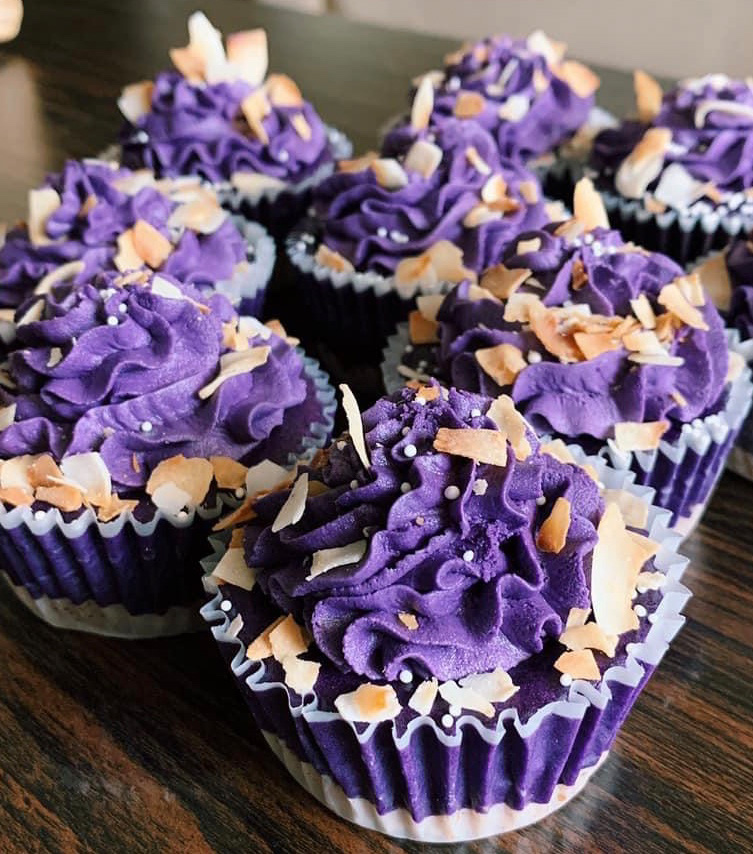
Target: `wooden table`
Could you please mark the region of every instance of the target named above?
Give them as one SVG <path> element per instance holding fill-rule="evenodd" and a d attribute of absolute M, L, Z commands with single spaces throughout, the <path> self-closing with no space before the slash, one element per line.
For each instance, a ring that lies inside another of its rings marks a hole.
<path fill-rule="evenodd" d="M 355 828 L 332 816 L 293 783 L 262 742 L 207 634 L 154 642 L 121 642 L 52 630 L 24 611 L 5 589 L 0 591 L 0 852 L 311 852 L 419 852 L 424 846 L 396 842 Z M 457 847 L 458 851 L 533 854 L 540 852 L 741 852 L 753 850 L 753 733 L 753 665 L 753 486 L 726 474 L 700 528 L 684 546 L 692 561 L 685 580 L 696 595 L 687 608 L 688 624 L 638 702 L 609 759 L 578 799 L 540 824 L 510 836 Z M 93 154 L 111 141 L 120 122 L 114 101 L 122 84 L 149 76 L 165 65 L 167 48 L 184 42 L 185 20 L 195 3 L 182 0 L 29 0 L 22 37 L 0 51 L 0 219 L 23 216 L 27 189 L 67 157 Z M 216 0 L 210 5 L 213 22 L 226 31 L 260 24 L 269 30 L 272 65 L 296 78 L 327 120 L 346 130 L 360 149 L 373 144 L 376 129 L 403 104 L 409 77 L 436 64 L 449 45 L 443 40 L 267 9 L 237 0 Z M 631 105 L 630 80 L 625 74 L 603 71 L 602 103 L 618 112 Z"/>

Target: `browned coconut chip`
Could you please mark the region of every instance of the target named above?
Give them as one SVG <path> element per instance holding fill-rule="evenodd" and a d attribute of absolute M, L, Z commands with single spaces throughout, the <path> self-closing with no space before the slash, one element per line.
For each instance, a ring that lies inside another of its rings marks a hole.
<path fill-rule="evenodd" d="M 374 151 L 370 151 L 365 154 L 356 158 L 343 160 L 339 161 L 337 165 L 338 171 L 348 173 L 355 173 L 363 171 L 370 167 L 373 162 L 379 157 L 378 153 Z"/>
<path fill-rule="evenodd" d="M 550 67 L 558 65 L 562 60 L 567 49 L 566 43 L 553 40 L 545 33 L 540 29 L 532 32 L 527 39 L 527 45 L 528 49 L 535 53 L 542 55 Z"/>
<path fill-rule="evenodd" d="M 561 496 L 557 498 L 550 514 L 540 527 L 536 540 L 537 547 L 542 551 L 556 554 L 560 553 L 566 544 L 571 518 L 571 504 L 568 499 Z"/>
<path fill-rule="evenodd" d="M 427 286 L 433 286 L 438 284 L 439 279 L 429 254 L 426 253 L 418 256 L 406 258 L 400 261 L 395 270 L 394 277 L 397 285 L 402 285 L 421 284 Z"/>
<path fill-rule="evenodd" d="M 602 496 L 606 503 L 615 503 L 619 507 L 626 525 L 636 528 L 645 529 L 648 520 L 649 506 L 647 502 L 629 491 L 621 489 L 603 489 Z"/>
<path fill-rule="evenodd" d="M 574 291 L 578 291 L 588 283 L 588 275 L 584 264 L 580 259 L 576 259 L 573 264 L 571 275 L 571 286 Z"/>
<path fill-rule="evenodd" d="M 627 360 L 640 364 L 657 365 L 667 367 L 677 367 L 683 365 L 685 360 L 681 357 L 668 355 L 654 354 L 630 353 Z"/>
<path fill-rule="evenodd" d="M 583 609 L 575 607 L 570 609 L 566 622 L 566 630 L 573 627 L 585 625 L 591 612 L 590 608 Z"/>
<path fill-rule="evenodd" d="M 573 201 L 574 216 L 587 232 L 598 228 L 609 229 L 609 220 L 601 196 L 595 189 L 592 181 L 585 176 L 579 180 L 575 187 Z"/>
<path fill-rule="evenodd" d="M 725 382 L 731 382 L 738 378 L 744 369 L 746 365 L 745 359 L 738 353 L 733 351 L 729 351 L 728 356 L 729 357 L 727 373 L 725 377 Z"/>
<path fill-rule="evenodd" d="M 576 651 L 570 651 L 562 653 L 554 663 L 554 667 L 560 672 L 569 676 L 573 679 L 592 681 L 596 681 L 600 679 L 601 675 L 592 650 L 587 649 Z"/>
<path fill-rule="evenodd" d="M 455 117 L 462 119 L 469 119 L 474 118 L 484 111 L 486 104 L 485 98 L 480 93 L 469 91 L 462 91 L 458 93 L 453 110 Z"/>
<path fill-rule="evenodd" d="M 423 384 L 416 380 L 413 380 L 406 382 L 406 387 L 416 389 L 415 399 L 420 400 L 426 403 L 437 399 L 440 395 L 440 388 L 437 386 L 428 386 Z"/>
<path fill-rule="evenodd" d="M 667 204 L 657 200 L 654 196 L 646 195 L 643 203 L 647 211 L 657 214 L 663 214 L 667 209 Z"/>
<path fill-rule="evenodd" d="M 507 464 L 508 453 L 507 436 L 500 430 L 495 430 L 480 428 L 465 428 L 455 429 L 442 427 L 438 430 L 433 445 L 434 449 L 441 452 L 474 460 L 478 462 L 503 467 Z"/>
<path fill-rule="evenodd" d="M 203 400 L 209 398 L 227 379 L 250 372 L 266 363 L 271 350 L 269 346 L 252 347 L 243 351 L 223 354 L 220 359 L 220 369 L 217 377 L 198 392 L 199 398 Z"/>
<path fill-rule="evenodd" d="M 49 487 L 61 482 L 63 478 L 63 473 L 50 454 L 42 454 L 34 459 L 27 469 L 27 476 L 29 485 L 35 489 L 39 487 Z"/>
<path fill-rule="evenodd" d="M 235 351 L 241 351 L 249 349 L 249 342 L 247 336 L 241 333 L 237 328 L 236 321 L 223 323 L 223 346 L 227 349 Z"/>
<path fill-rule="evenodd" d="M 669 421 L 655 421 L 653 422 L 619 422 L 614 425 L 615 436 L 614 441 L 618 449 L 624 452 L 653 450 L 658 447 L 662 437 L 669 427 Z"/>
<path fill-rule="evenodd" d="M 80 491 L 74 487 L 69 485 L 58 485 L 60 486 L 39 487 L 35 492 L 35 500 L 46 502 L 66 512 L 74 512 L 80 509 L 83 503 L 83 497 Z"/>
<path fill-rule="evenodd" d="M 298 479 L 289 494 L 286 500 L 280 509 L 271 527 L 272 532 L 276 533 L 289 526 L 296 524 L 302 517 L 305 510 L 308 493 L 309 478 L 308 473 L 303 473 Z"/>
<path fill-rule="evenodd" d="M 439 294 L 429 294 L 427 295 L 419 295 L 416 300 L 417 308 L 426 320 L 436 321 L 439 310 L 445 298 L 445 295 Z"/>
<path fill-rule="evenodd" d="M 674 390 L 670 395 L 675 402 L 681 407 L 685 407 L 688 403 L 687 398 L 678 391 Z"/>
<path fill-rule="evenodd" d="M 652 76 L 641 70 L 634 70 L 633 80 L 637 109 L 638 119 L 643 123 L 650 124 L 660 111 L 663 97 L 663 93 L 660 85 Z"/>
<path fill-rule="evenodd" d="M 428 320 L 417 310 L 412 310 L 409 316 L 409 331 L 410 341 L 414 344 L 430 344 L 439 342 L 438 333 L 439 324 L 435 321 Z"/>
<path fill-rule="evenodd" d="M 732 287 L 726 261 L 726 252 L 722 252 L 710 258 L 697 267 L 693 272 L 698 276 L 703 287 L 709 295 L 716 306 L 723 311 L 728 311 L 731 303 Z"/>
<path fill-rule="evenodd" d="M 14 486 L 8 487 L 0 487 L 0 501 L 13 506 L 30 506 L 34 501 L 34 497 L 32 493 L 25 490 L 20 487 Z"/>
<path fill-rule="evenodd" d="M 14 402 L 13 404 L 0 408 L 0 431 L 4 430 L 14 422 L 17 406 Z"/>
<path fill-rule="evenodd" d="M 532 331 L 547 351 L 565 363 L 577 362 L 581 360 L 579 347 L 575 343 L 571 335 L 560 334 L 557 314 L 547 309 L 541 302 L 530 303 L 528 318 Z"/>
<path fill-rule="evenodd" d="M 226 49 L 227 59 L 238 75 L 252 86 L 258 86 L 263 82 L 267 72 L 268 64 L 268 50 L 266 32 L 262 29 L 254 29 L 228 35 L 226 39 Z"/>
<path fill-rule="evenodd" d="M 34 488 L 31 483 L 29 476 L 29 472 L 37 457 L 30 455 L 21 455 L 1 462 L 0 469 L 0 487 L 4 489 L 19 489 L 32 494 Z"/>
<path fill-rule="evenodd" d="M 415 615 L 411 613 L 403 612 L 399 612 L 398 617 L 399 621 L 407 628 L 412 631 L 418 629 L 418 621 Z"/>
<path fill-rule="evenodd" d="M 212 529 L 214 532 L 226 530 L 235 526 L 249 522 L 256 518 L 256 514 L 253 508 L 257 496 L 249 495 L 241 505 L 214 525 Z"/>
<path fill-rule="evenodd" d="M 300 694 L 303 695 L 312 691 L 317 680 L 321 665 L 317 662 L 301 659 L 297 657 L 289 656 L 282 661 L 285 677 L 285 682 L 288 687 Z"/>
<path fill-rule="evenodd" d="M 626 349 L 648 355 L 662 355 L 666 353 L 658 337 L 654 331 L 650 330 L 644 330 L 642 331 L 632 331 L 622 336 L 622 342 Z"/>
<path fill-rule="evenodd" d="M 520 688 L 514 685 L 512 679 L 508 673 L 500 667 L 491 672 L 476 674 L 471 674 L 458 680 L 461 688 L 469 689 L 479 696 L 491 703 L 501 703 L 510 699 Z"/>
<path fill-rule="evenodd" d="M 587 98 L 594 94 L 600 85 L 600 78 L 586 66 L 579 62 L 574 60 L 567 60 L 558 65 L 553 68 L 553 73 L 566 82 L 575 93 L 577 95 L 582 98 Z"/>
<path fill-rule="evenodd" d="M 530 239 L 518 241 L 516 248 L 516 254 L 525 254 L 538 251 L 541 247 L 541 241 L 539 237 L 535 237 Z"/>
<path fill-rule="evenodd" d="M 512 384 L 518 375 L 528 364 L 523 356 L 522 352 L 517 346 L 507 343 L 503 343 L 489 348 L 481 348 L 475 352 L 475 359 L 484 371 L 488 375 L 502 388 Z"/>
<path fill-rule="evenodd" d="M 491 204 L 503 199 L 507 198 L 507 183 L 503 177 L 497 173 L 489 177 L 482 188 L 481 193 L 481 198 L 484 203 Z M 476 157 L 480 160 L 477 150 L 473 147 L 466 149 L 467 159 L 475 165 L 471 159 L 468 152 L 473 151 Z M 486 165 L 485 161 L 480 161 Z M 478 171 L 482 170 L 477 167 Z"/>
<path fill-rule="evenodd" d="M 418 85 L 411 109 L 410 123 L 413 130 L 420 131 L 424 129 L 428 126 L 434 105 L 434 87 L 431 79 L 426 75 Z"/>
<path fill-rule="evenodd" d="M 127 85 L 122 89 L 121 95 L 117 102 L 117 106 L 126 119 L 133 124 L 137 123 L 141 118 L 149 113 L 151 109 L 151 103 L 154 86 L 154 82 L 146 80 Z"/>
<path fill-rule="evenodd" d="M 522 285 L 531 274 L 530 270 L 526 268 L 516 269 L 510 269 L 501 263 L 488 268 L 482 275 L 480 285 L 498 298 L 506 300 Z"/>
<path fill-rule="evenodd" d="M 351 722 L 376 723 L 396 718 L 400 713 L 402 708 L 392 685 L 378 685 L 370 683 L 366 683 L 359 686 L 355 691 L 341 695 L 335 699 L 334 704 L 343 719 Z"/>
<path fill-rule="evenodd" d="M 638 298 L 630 300 L 631 307 L 636 317 L 645 329 L 656 329 L 656 317 L 651 305 L 645 294 L 640 294 Z"/>
<path fill-rule="evenodd" d="M 146 493 L 151 496 L 156 506 L 160 506 L 160 497 L 171 495 L 176 488 L 186 497 L 183 506 L 195 507 L 201 505 L 207 496 L 214 474 L 213 466 L 208 460 L 201 458 L 187 458 L 181 454 L 160 462 L 151 473 L 146 485 Z M 62 466 L 65 473 L 65 459 Z"/>
<path fill-rule="evenodd" d="M 700 311 L 690 303 L 678 285 L 673 282 L 663 287 L 658 297 L 657 301 L 684 323 L 694 328 L 705 330 L 709 328 Z"/>
<path fill-rule="evenodd" d="M 108 522 L 124 513 L 133 511 L 138 505 L 138 501 L 134 499 L 122 499 L 115 494 L 111 494 L 108 500 L 97 507 L 97 516 L 100 521 L 104 522 Z"/>
<path fill-rule="evenodd" d="M 272 648 L 269 639 L 270 635 L 283 621 L 285 617 L 281 616 L 274 621 L 257 636 L 248 647 L 246 653 L 246 657 L 252 661 L 260 661 L 273 655 Z"/>
<path fill-rule="evenodd" d="M 348 430 L 355 449 L 360 460 L 365 469 L 370 469 L 370 460 L 368 451 L 365 440 L 362 420 L 360 410 L 354 394 L 347 384 L 340 384 L 339 389 L 342 394 L 342 403 L 348 425 Z"/>
<path fill-rule="evenodd" d="M 173 247 L 169 240 L 160 233 L 156 228 L 146 221 L 138 219 L 133 226 L 132 238 L 135 251 L 139 254 L 146 264 L 154 269 L 161 267 L 172 251 Z"/>
<path fill-rule="evenodd" d="M 316 262 L 321 265 L 337 272 L 354 272 L 353 264 L 337 252 L 331 249 L 322 243 L 319 246 L 315 256 Z"/>
<path fill-rule="evenodd" d="M 248 470 L 246 466 L 231 458 L 226 456 L 210 456 L 209 461 L 212 466 L 215 480 L 219 489 L 236 489 L 245 486 L 246 475 Z"/>
<path fill-rule="evenodd" d="M 439 694 L 449 705 L 458 706 L 459 708 L 477 712 L 486 717 L 492 717 L 494 714 L 494 705 L 480 694 L 468 687 L 461 687 L 457 682 L 450 680 L 439 685 Z"/>
<path fill-rule="evenodd" d="M 489 407 L 486 414 L 506 436 L 513 449 L 516 459 L 520 461 L 527 459 L 532 451 L 531 447 L 526 435 L 528 427 L 527 423 L 515 406 L 511 397 L 503 394 L 496 398 Z"/>
<path fill-rule="evenodd" d="M 202 234 L 212 234 L 222 225 L 227 217 L 226 213 L 220 206 L 214 194 L 205 194 L 196 199 L 181 205 L 173 211 L 168 221 L 169 227 L 186 228 Z"/>
<path fill-rule="evenodd" d="M 269 136 L 263 124 L 263 120 L 271 111 L 271 106 L 263 89 L 257 89 L 245 97 L 241 103 L 241 111 L 247 123 L 250 130 L 259 141 L 265 145 L 269 145 Z"/>
<path fill-rule="evenodd" d="M 285 188 L 286 184 L 281 179 L 255 172 L 244 172 L 238 171 L 231 174 L 231 184 L 240 191 L 254 195 L 269 190 L 280 190 Z"/>
<path fill-rule="evenodd" d="M 463 255 L 463 250 L 448 240 L 440 240 L 429 248 L 428 253 L 440 281 L 456 283 L 467 279 L 474 283 L 477 278 L 475 271 L 465 268 L 462 263 Z"/>
<path fill-rule="evenodd" d="M 492 221 L 502 219 L 502 214 L 499 210 L 495 210 L 484 204 L 479 204 L 472 207 L 463 219 L 463 226 L 467 228 L 475 228 Z"/>
<path fill-rule="evenodd" d="M 404 165 L 405 169 L 419 173 L 426 179 L 430 178 L 434 173 L 442 161 L 443 153 L 441 149 L 435 144 L 422 140 L 417 140 L 410 148 L 404 160 Z"/>
<path fill-rule="evenodd" d="M 143 258 L 137 250 L 135 244 L 133 227 L 120 234 L 117 238 L 117 244 L 118 250 L 113 260 L 115 265 L 119 271 L 124 272 L 143 267 L 144 263 Z"/>
<path fill-rule="evenodd" d="M 618 637 L 614 635 L 608 636 L 596 622 L 591 622 L 568 628 L 560 635 L 559 641 L 571 651 L 580 651 L 586 649 L 597 650 L 612 658 L 615 654 Z"/>
<path fill-rule="evenodd" d="M 29 211 L 28 228 L 29 238 L 34 246 L 48 245 L 54 242 L 46 233 L 46 225 L 49 218 L 61 205 L 60 195 L 50 186 L 45 188 L 30 190 L 28 196 L 28 207 Z"/>
<path fill-rule="evenodd" d="M 573 335 L 574 341 L 582 353 L 586 360 L 594 359 L 606 352 L 609 352 L 620 348 L 621 344 L 620 339 L 610 332 L 575 332 Z"/>
<path fill-rule="evenodd" d="M 405 187 L 408 183 L 408 177 L 405 171 L 399 162 L 393 158 L 377 158 L 371 163 L 370 167 L 374 173 L 379 185 L 389 190 L 397 190 Z"/>
<path fill-rule="evenodd" d="M 311 643 L 311 639 L 302 627 L 298 625 L 292 615 L 288 615 L 270 631 L 268 638 L 269 644 L 275 659 L 281 662 L 290 656 L 294 657 L 305 653 Z"/>
<path fill-rule="evenodd" d="M 86 452 L 65 457 L 61 460 L 60 467 L 65 484 L 77 488 L 83 495 L 87 502 L 96 505 L 106 504 L 110 500 L 111 490 L 111 476 L 103 459 L 98 452 Z M 55 482 L 51 476 L 50 481 Z"/>
<path fill-rule="evenodd" d="M 483 159 L 475 147 L 476 146 L 468 146 L 465 150 L 466 159 L 473 168 L 482 175 L 490 175 L 492 170 L 490 166 Z"/>
<path fill-rule="evenodd" d="M 592 555 L 591 592 L 594 615 L 597 623 L 607 635 L 618 635 L 637 628 L 639 624 L 638 618 L 632 608 L 632 601 L 639 574 L 647 561 L 657 553 L 659 546 L 648 538 L 627 530 L 618 504 L 608 503 L 597 530 L 598 540 Z"/>
<path fill-rule="evenodd" d="M 438 693 L 438 681 L 433 677 L 432 679 L 421 682 L 412 695 L 408 702 L 408 707 L 414 710 L 420 715 L 427 715 L 430 713 Z"/>
<path fill-rule="evenodd" d="M 504 320 L 508 322 L 528 323 L 532 307 L 537 306 L 541 304 L 540 298 L 534 294 L 513 293 L 505 303 Z"/>
<path fill-rule="evenodd" d="M 665 154 L 671 142 L 671 129 L 658 127 L 648 129 L 630 154 L 620 165 L 615 176 L 615 186 L 620 193 L 627 198 L 642 198 L 649 184 L 660 174 L 664 161 Z"/>
<path fill-rule="evenodd" d="M 540 449 L 541 453 L 548 454 L 563 463 L 578 465 L 572 454 L 567 447 L 562 439 L 556 439 L 549 442 L 541 444 Z"/>

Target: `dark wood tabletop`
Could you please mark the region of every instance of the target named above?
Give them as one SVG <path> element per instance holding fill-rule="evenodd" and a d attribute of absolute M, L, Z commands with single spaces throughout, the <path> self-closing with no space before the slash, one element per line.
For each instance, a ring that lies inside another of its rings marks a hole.
<path fill-rule="evenodd" d="M 373 852 L 426 851 L 429 847 L 390 840 L 339 821 L 297 786 L 266 748 L 207 634 L 149 642 L 127 642 L 55 631 L 28 614 L 6 590 L 0 588 L 0 852 Z M 688 623 L 637 703 L 607 761 L 577 799 L 541 823 L 512 835 L 455 847 L 458 852 L 600 852 L 688 852 L 714 854 L 753 851 L 753 485 L 727 473 L 700 526 L 683 547 L 692 562 L 684 580 L 695 594 L 687 609 Z M 27 189 L 70 156 L 92 155 L 112 141 L 120 121 L 114 102 L 123 83 L 148 77 L 167 64 L 167 48 L 185 42 L 185 21 L 196 0 L 28 0 L 22 36 L 0 50 L 0 220 L 24 216 Z M 295 77 L 326 119 L 349 133 L 358 148 L 373 147 L 377 128 L 404 105 L 408 79 L 437 64 L 450 44 L 444 40 L 270 9 L 240 0 L 215 0 L 206 6 L 215 24 L 225 31 L 263 25 L 269 32 L 272 66 Z M 602 104 L 619 113 L 632 103 L 630 78 L 602 69 Z"/>

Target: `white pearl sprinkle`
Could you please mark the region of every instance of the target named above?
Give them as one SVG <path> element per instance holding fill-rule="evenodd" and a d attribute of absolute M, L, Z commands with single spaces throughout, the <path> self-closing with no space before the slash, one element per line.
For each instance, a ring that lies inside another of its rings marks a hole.
<path fill-rule="evenodd" d="M 337 444 L 337 449 L 341 451 L 343 451 L 344 450 L 346 446 L 346 442 L 344 441 L 338 441 Z"/>
<path fill-rule="evenodd" d="M 400 487 L 401 492 L 405 494 L 411 491 L 411 484 L 407 482 L 403 482 Z"/>
<path fill-rule="evenodd" d="M 656 613 L 652 613 L 648 615 L 648 621 L 652 624 L 656 622 L 658 618 Z"/>
<path fill-rule="evenodd" d="M 226 612 L 230 611 L 232 607 L 232 603 L 228 600 L 223 600 L 220 605 L 221 610 L 225 612 Z"/>
<path fill-rule="evenodd" d="M 546 503 L 546 499 L 544 495 L 540 496 L 536 499 L 536 503 L 538 506 L 542 506 Z"/>
<path fill-rule="evenodd" d="M 565 687 L 568 687 L 572 684 L 573 680 L 572 676 L 564 672 L 560 677 L 560 684 Z"/>
<path fill-rule="evenodd" d="M 414 444 L 410 443 L 404 447 L 404 453 L 406 457 L 410 458 L 414 458 L 417 454 L 417 449 Z"/>
<path fill-rule="evenodd" d="M 460 497 L 460 489 L 455 485 L 450 485 L 445 488 L 444 493 L 445 498 L 449 500 L 454 500 Z"/>
<path fill-rule="evenodd" d="M 146 420 L 140 424 L 140 430 L 145 433 L 151 432 L 153 428 L 152 421 Z"/>
<path fill-rule="evenodd" d="M 465 562 L 471 562 L 474 558 L 475 556 L 473 550 L 468 550 L 464 551 L 462 557 Z"/>
<path fill-rule="evenodd" d="M 377 234 L 380 238 L 384 238 L 388 236 L 388 232 L 386 228 L 382 226 L 377 229 Z"/>
<path fill-rule="evenodd" d="M 119 324 L 119 321 L 117 317 L 113 315 L 109 315 L 107 319 L 107 324 L 111 326 L 115 326 Z"/>
<path fill-rule="evenodd" d="M 628 643 L 625 648 L 627 653 L 630 654 L 634 652 L 636 647 L 636 643 Z"/>
<path fill-rule="evenodd" d="M 446 728 L 452 728 L 454 724 L 454 718 L 449 714 L 444 714 L 441 719 L 441 724 Z"/>
<path fill-rule="evenodd" d="M 46 514 L 45 511 L 41 510 L 37 510 L 34 514 L 35 519 L 39 521 L 44 519 Z"/>
<path fill-rule="evenodd" d="M 290 156 L 288 151 L 284 149 L 281 149 L 278 154 L 278 160 L 284 163 L 288 161 Z"/>
<path fill-rule="evenodd" d="M 244 497 L 246 493 L 246 492 L 245 488 L 241 487 L 237 487 L 239 488 L 236 488 L 234 493 L 236 497 L 240 499 Z"/>
<path fill-rule="evenodd" d="M 452 704 L 449 708 L 449 714 L 456 718 L 462 714 L 462 710 L 459 706 Z"/>
<path fill-rule="evenodd" d="M 353 479 L 350 483 L 350 489 L 354 489 L 358 488 L 359 484 L 357 479 Z"/>
<path fill-rule="evenodd" d="M 413 675 L 411 671 L 405 669 L 400 671 L 399 675 L 399 679 L 403 684 L 407 684 L 411 683 L 413 679 Z"/>
<path fill-rule="evenodd" d="M 488 488 L 488 484 L 487 480 L 483 478 L 479 478 L 474 481 L 472 488 L 473 493 L 476 495 L 481 496 L 485 495 Z"/>
<path fill-rule="evenodd" d="M 413 345 L 410 344 L 406 344 L 404 352 L 407 353 L 412 353 L 414 349 Z"/>
<path fill-rule="evenodd" d="M 527 355 L 527 361 L 531 364 L 536 364 L 542 362 L 542 356 L 539 352 L 531 350 Z"/>
<path fill-rule="evenodd" d="M 410 239 L 408 235 L 403 233 L 396 230 L 390 232 L 390 239 L 396 243 L 403 244 L 407 243 Z"/>
<path fill-rule="evenodd" d="M 481 416 L 481 410 L 478 408 L 473 408 L 470 413 L 471 417 L 476 418 Z"/>
<path fill-rule="evenodd" d="M 118 306 L 118 311 L 123 314 L 127 313 L 128 308 L 126 303 L 120 303 Z"/>
<path fill-rule="evenodd" d="M 403 436 L 407 436 L 410 431 L 410 427 L 406 426 L 402 428 L 401 432 Z"/>
<path fill-rule="evenodd" d="M 647 614 L 647 610 L 644 606 L 640 604 L 636 604 L 633 609 L 635 614 L 640 618 L 644 618 Z"/>

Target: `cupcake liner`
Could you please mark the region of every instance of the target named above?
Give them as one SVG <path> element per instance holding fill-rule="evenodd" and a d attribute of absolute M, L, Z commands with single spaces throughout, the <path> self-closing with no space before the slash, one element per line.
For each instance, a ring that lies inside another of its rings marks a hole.
<path fill-rule="evenodd" d="M 661 544 L 654 562 L 668 577 L 644 641 L 627 645 L 624 663 L 607 669 L 599 686 L 576 679 L 563 699 L 547 703 L 523 723 L 514 707 L 502 712 L 493 726 L 470 714 L 461 715 L 448 733 L 429 716 L 415 717 L 400 732 L 391 721 L 365 725 L 346 722 L 337 712 L 320 711 L 314 693 L 294 701 L 288 688 L 273 677 L 267 682 L 265 663 L 248 661 L 240 635 L 244 621 L 210 575 L 205 576 L 204 585 L 212 600 L 201 610 L 253 714 L 268 741 L 301 784 L 336 813 L 356 823 L 395 836 L 434 842 L 461 841 L 516 828 L 545 816 L 574 795 L 603 760 L 632 705 L 684 621 L 680 612 L 691 594 L 679 581 L 688 562 L 675 551 L 679 538 L 668 528 L 670 513 L 652 505 L 647 524 L 648 534 Z M 605 486 L 646 494 L 646 490 L 634 487 L 632 476 L 608 468 L 602 459 L 593 461 Z M 210 572 L 219 559 L 224 546 L 214 541 L 215 554 L 204 563 Z"/>
<path fill-rule="evenodd" d="M 642 452 L 621 453 L 610 440 L 598 451 L 598 455 L 605 457 L 614 468 L 624 472 L 632 471 L 638 484 L 652 487 L 656 492 L 656 504 L 673 512 L 672 527 L 684 536 L 689 534 L 701 518 L 749 411 L 753 389 L 750 369 L 746 368 L 731 384 L 724 410 L 683 426 L 679 437 L 672 441 L 662 440 L 656 450 Z M 410 343 L 407 324 L 401 324 L 383 351 L 382 374 L 387 394 L 397 390 L 411 377 L 399 371 L 402 357 Z M 726 329 L 729 350 L 753 357 L 753 345 L 740 341 L 738 331 Z M 567 446 L 575 453 L 584 454 L 579 446 L 571 443 Z M 751 451 L 753 451 L 753 419 L 751 419 Z"/>
<path fill-rule="evenodd" d="M 233 215 L 233 221 L 243 236 L 252 254 L 247 258 L 247 266 L 239 270 L 229 279 L 216 283 L 215 290 L 228 298 L 240 314 L 258 317 L 262 316 L 267 288 L 271 279 L 276 259 L 276 248 L 274 240 L 260 224 L 248 221 Z"/>
<path fill-rule="evenodd" d="M 279 187 L 272 186 L 261 189 L 255 193 L 244 192 L 225 182 L 213 185 L 222 205 L 232 212 L 246 219 L 261 223 L 275 239 L 282 240 L 300 219 L 305 215 L 310 204 L 313 188 L 334 171 L 336 161 L 349 158 L 353 151 L 352 143 L 341 131 L 327 126 L 327 134 L 334 161 L 323 165 L 307 178 L 295 184 L 289 184 Z"/>
<path fill-rule="evenodd" d="M 8 510 L 0 503 L 0 571 L 21 600 L 39 616 L 53 625 L 120 637 L 153 637 L 203 628 L 197 612 L 202 596 L 200 558 L 210 551 L 207 541 L 217 517 L 240 503 L 234 496 L 219 493 L 211 506 L 198 508 L 179 517 L 167 516 L 158 510 L 149 522 L 142 521 L 130 511 L 109 522 L 100 522 L 91 507 L 72 519 L 56 508 L 35 511 L 26 506 Z M 336 407 L 335 393 L 317 362 L 299 351 L 304 363 L 304 373 L 310 394 L 314 394 L 321 408 L 320 420 L 310 424 L 296 451 L 289 454 L 287 464 L 293 466 L 298 460 L 307 461 L 328 442 L 332 432 Z"/>

